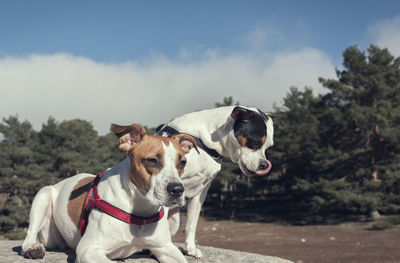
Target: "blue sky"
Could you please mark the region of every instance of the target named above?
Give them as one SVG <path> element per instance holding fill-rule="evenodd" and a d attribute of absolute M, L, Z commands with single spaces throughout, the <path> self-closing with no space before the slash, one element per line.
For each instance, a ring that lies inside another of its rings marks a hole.
<path fill-rule="evenodd" d="M 357 44 L 364 48 L 370 38 L 366 33 L 369 26 L 381 20 L 396 16 L 400 11 L 400 1 L 370 1 L 200 1 L 196 2 L 180 1 L 63 1 L 16 1 L 2 2 L 0 10 L 1 55 L 21 56 L 33 53 L 50 53 L 65 52 L 75 55 L 88 57 L 97 61 L 112 62 L 143 59 L 155 54 L 162 54 L 173 58 L 178 56 L 181 48 L 194 48 L 199 49 L 218 48 L 227 53 L 245 48 L 240 40 L 255 28 L 262 28 L 270 33 L 272 38 L 267 44 L 271 50 L 288 49 L 295 49 L 299 46 L 312 46 L 325 52 L 336 61 L 340 62 L 342 51 L 350 45 Z"/>
<path fill-rule="evenodd" d="M 162 1 L 0 1 L 0 90 L 3 95 L 0 101 L 0 118 L 17 114 L 22 119 L 30 120 L 38 130 L 50 115 L 60 121 L 73 118 L 80 118 L 92 121 L 99 133 L 105 133 L 110 122 L 137 122 L 152 126 L 184 113 L 213 106 L 214 102 L 221 101 L 224 96 L 232 96 L 243 104 L 261 107 L 268 111 L 273 109 L 273 103 L 279 104 L 291 86 L 312 86 L 316 93 L 324 91 L 317 81 L 318 77 L 334 77 L 334 68 L 341 65 L 341 55 L 346 47 L 356 44 L 364 51 L 371 43 L 389 47 L 393 54 L 400 55 L 400 1 L 381 1 Z M 117 100 L 121 110 L 99 109 L 96 104 L 114 105 Z"/>

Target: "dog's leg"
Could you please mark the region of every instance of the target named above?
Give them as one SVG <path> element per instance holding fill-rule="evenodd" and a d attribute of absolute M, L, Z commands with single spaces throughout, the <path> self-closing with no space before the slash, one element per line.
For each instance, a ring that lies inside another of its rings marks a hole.
<path fill-rule="evenodd" d="M 38 234 L 38 238 L 40 243 L 44 245 L 47 248 L 56 249 L 54 248 L 61 249 L 61 250 L 66 248 L 67 244 L 62 236 L 55 223 L 52 217 L 50 218 L 46 218 L 44 224 L 44 226 Z"/>
<path fill-rule="evenodd" d="M 26 257 L 31 258 L 43 258 L 45 254 L 45 249 L 42 243 L 37 242 L 38 233 L 43 230 L 45 232 L 49 232 L 49 230 L 44 228 L 49 228 L 52 212 L 53 193 L 52 186 L 46 186 L 41 189 L 36 195 L 32 203 L 29 220 L 30 220 L 29 226 L 26 237 L 22 245 L 21 254 Z"/>
<path fill-rule="evenodd" d="M 188 199 L 187 210 L 187 221 L 185 230 L 186 236 L 185 244 L 186 246 L 186 251 L 188 255 L 193 256 L 197 258 L 202 258 L 203 256 L 200 250 L 196 248 L 195 239 L 196 230 L 199 217 L 202 205 L 203 204 L 210 186 L 211 182 L 204 188 L 202 192 L 190 199 Z"/>
<path fill-rule="evenodd" d="M 178 207 L 172 207 L 174 208 L 170 208 L 168 212 L 168 221 L 171 234 L 171 237 L 175 236 L 179 229 L 180 228 L 181 220 L 180 208 Z"/>
<path fill-rule="evenodd" d="M 157 260 L 161 263 L 187 263 L 187 261 L 185 257 L 181 252 L 174 244 L 170 243 L 168 246 L 159 248 L 151 248 L 150 251 L 156 256 Z"/>
<path fill-rule="evenodd" d="M 108 257 L 108 253 L 109 253 L 121 246 L 121 241 L 111 230 L 108 234 L 107 225 L 110 224 L 110 220 L 104 220 L 104 216 L 107 219 L 108 215 L 102 214 L 96 211 L 92 211 L 89 216 L 89 222 L 87 226 L 85 234 L 81 238 L 76 248 L 76 263 L 105 263 L 114 262 Z M 97 215 L 97 218 L 94 216 Z"/>
<path fill-rule="evenodd" d="M 105 251 L 101 249 L 88 248 L 85 252 L 78 254 L 77 252 L 75 263 L 109 263 L 114 262 L 106 256 L 106 251 Z"/>
<path fill-rule="evenodd" d="M 106 251 L 104 247 L 93 245 L 86 246 L 86 243 L 84 244 L 80 242 L 77 247 L 76 252 L 76 258 L 75 263 L 107 263 L 114 262 L 106 256 Z"/>

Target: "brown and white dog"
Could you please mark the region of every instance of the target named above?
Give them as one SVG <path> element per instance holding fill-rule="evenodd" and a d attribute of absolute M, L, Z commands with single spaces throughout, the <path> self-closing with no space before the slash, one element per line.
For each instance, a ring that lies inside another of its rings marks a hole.
<path fill-rule="evenodd" d="M 62 181 L 54 185 L 44 187 L 38 192 L 33 201 L 30 213 L 30 223 L 27 234 L 22 246 L 22 254 L 27 257 L 34 258 L 42 258 L 45 253 L 45 248 L 63 248 L 67 246 L 76 250 L 76 262 L 111 262 L 112 259 L 125 258 L 145 248 L 150 250 L 160 262 L 186 262 L 185 258 L 177 247 L 173 245 L 166 214 L 157 222 L 139 226 L 124 222 L 98 209 L 92 209 L 89 215 L 85 234 L 81 236 L 79 225 L 82 207 L 95 176 L 91 174 L 82 173 Z M 193 147 L 197 150 L 196 142 L 191 136 L 184 134 L 178 134 L 170 138 L 147 135 L 145 130 L 141 125 L 121 126 L 112 124 L 111 129 L 120 139 L 119 148 L 127 153 L 128 157 L 117 165 L 106 171 L 100 179 L 96 192 L 105 201 L 122 210 L 140 217 L 148 218 L 160 212 L 163 206 L 180 205 L 184 204 L 183 186 L 180 177 L 183 173 L 186 162 L 185 156 Z"/>

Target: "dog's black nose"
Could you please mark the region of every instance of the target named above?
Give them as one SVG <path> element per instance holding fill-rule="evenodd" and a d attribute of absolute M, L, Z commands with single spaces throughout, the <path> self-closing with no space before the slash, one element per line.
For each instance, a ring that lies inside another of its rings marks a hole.
<path fill-rule="evenodd" d="M 180 183 L 169 183 L 167 186 L 167 190 L 170 196 L 174 198 L 178 198 L 179 197 L 183 194 L 184 190 L 184 186 Z"/>
<path fill-rule="evenodd" d="M 268 166 L 267 162 L 263 161 L 262 162 L 261 161 L 257 170 L 264 170 L 268 168 Z"/>

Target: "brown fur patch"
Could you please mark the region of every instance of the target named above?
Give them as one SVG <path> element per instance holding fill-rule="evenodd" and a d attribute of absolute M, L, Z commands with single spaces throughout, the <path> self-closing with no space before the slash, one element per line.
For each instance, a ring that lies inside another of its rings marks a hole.
<path fill-rule="evenodd" d="M 92 181 L 93 181 L 95 177 L 87 177 L 82 179 L 75 185 L 75 186 L 72 191 L 67 205 L 68 213 L 73 223 L 79 228 L 79 224 L 82 208 L 87 195 L 92 185 Z"/>
<path fill-rule="evenodd" d="M 149 190 L 151 185 L 151 177 L 159 173 L 164 165 L 164 150 L 161 142 L 168 146 L 171 139 L 169 138 L 157 136 L 147 135 L 143 139 L 139 145 L 130 153 L 130 158 L 132 162 L 132 170 L 131 179 L 134 184 L 138 187 L 145 191 Z M 150 158 L 158 160 L 158 167 L 153 167 L 145 160 Z"/>
<path fill-rule="evenodd" d="M 132 169 L 131 178 L 132 182 L 138 187 L 145 191 L 150 190 L 151 182 L 151 178 L 159 173 L 164 166 L 164 159 L 165 155 L 162 142 L 167 146 L 171 143 L 173 144 L 177 151 L 177 158 L 178 160 L 181 155 L 181 159 L 185 159 L 185 153 L 182 148 L 178 141 L 171 138 L 150 135 L 146 135 L 136 148 L 133 149 L 129 154 L 131 161 L 131 165 Z M 146 160 L 150 158 L 158 160 L 158 166 L 155 167 L 150 165 Z M 179 170 L 178 168 L 179 175 L 183 174 L 183 169 Z M 178 166 L 179 162 L 177 159 L 176 166 Z"/>
<path fill-rule="evenodd" d="M 247 139 L 247 138 L 243 136 L 239 135 L 237 138 L 237 140 L 242 147 L 250 148 L 246 145 Z M 264 144 L 266 141 L 266 136 L 263 136 L 261 139 L 261 143 Z M 253 149 L 252 149 L 253 151 L 255 150 Z"/>
<path fill-rule="evenodd" d="M 246 140 L 246 138 L 242 136 L 238 136 L 237 139 L 239 143 L 242 147 L 246 147 L 247 138 Z"/>
<path fill-rule="evenodd" d="M 262 144 L 265 144 L 266 140 L 266 136 L 263 136 L 261 140 L 262 140 Z"/>

